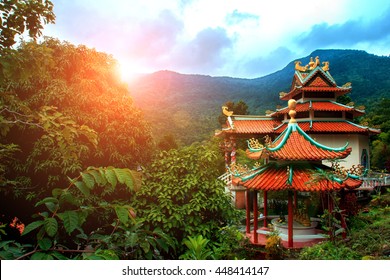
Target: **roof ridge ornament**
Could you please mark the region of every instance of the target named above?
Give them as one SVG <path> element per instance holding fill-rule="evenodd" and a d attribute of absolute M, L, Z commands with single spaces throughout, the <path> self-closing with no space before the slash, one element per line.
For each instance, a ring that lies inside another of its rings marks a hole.
<path fill-rule="evenodd" d="M 316 56 L 313 60 L 313 57 L 310 57 L 310 61 L 307 65 L 303 66 L 301 64 L 302 62 L 298 60 L 296 61 L 294 61 L 295 66 L 295 70 L 299 71 L 300 72 L 306 72 L 308 69 L 309 71 L 313 70 L 318 67 L 322 64 L 323 65 L 321 68 L 324 72 L 328 72 L 330 68 L 329 63 L 329 61 L 320 62 L 319 56 Z"/>

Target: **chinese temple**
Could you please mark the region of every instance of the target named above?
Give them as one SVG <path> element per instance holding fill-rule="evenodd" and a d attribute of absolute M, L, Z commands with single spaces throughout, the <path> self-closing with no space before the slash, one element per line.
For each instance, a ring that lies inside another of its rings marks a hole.
<path fill-rule="evenodd" d="M 329 62 L 322 62 L 322 67 L 318 56 L 305 66 L 301 66 L 301 62 L 295 62 L 295 71 L 289 93 L 283 92 L 279 93 L 281 100 L 295 99 L 297 103 L 296 108 L 296 121 L 301 129 L 320 143 L 331 146 L 339 146 L 347 141 L 353 150 L 343 164 L 347 168 L 360 164 L 369 170 L 369 135 L 381 133 L 378 129 L 371 128 L 353 123 L 354 118 L 365 114 L 363 106 L 355 108 L 353 103 L 345 105 L 336 102 L 337 97 L 350 93 L 352 89 L 350 81 L 339 87 L 329 72 L 330 68 Z M 281 134 L 287 128 L 289 117 L 288 112 L 289 110 L 286 106 L 264 116 L 235 115 L 226 108 L 222 108 L 228 120 L 220 133 L 231 142 L 238 138 L 260 138 L 268 136 L 272 139 Z M 227 165 L 231 163 L 228 153 L 225 157 Z M 230 143 L 229 147 L 234 147 L 234 143 Z"/>
<path fill-rule="evenodd" d="M 271 220 L 274 229 L 278 231 L 281 238 L 289 248 L 296 247 L 299 242 L 309 242 L 324 239 L 323 235 L 319 234 L 316 228 L 317 224 L 308 214 L 306 210 L 298 208 L 298 193 L 319 192 L 324 195 L 336 191 L 356 189 L 362 184 L 361 176 L 363 171 L 369 168 L 369 135 L 381 132 L 374 129 L 358 125 L 352 122 L 353 118 L 364 114 L 364 108 L 355 108 L 352 104 L 344 105 L 336 102 L 337 97 L 351 92 L 351 83 L 339 87 L 329 73 L 329 62 L 323 62 L 321 68 L 319 58 L 317 57 L 304 67 L 300 62 L 295 62 L 295 72 L 290 91 L 286 93 L 280 93 L 280 98 L 288 101 L 288 106 L 277 110 L 265 116 L 236 116 L 225 107 L 223 111 L 227 118 L 227 122 L 221 133 L 225 138 L 222 148 L 225 152 L 225 160 L 237 199 L 239 194 L 245 198 L 246 218 L 246 232 L 252 243 L 259 244 L 259 236 L 269 234 L 267 209 L 268 205 L 267 197 L 269 191 L 287 191 L 288 217 L 275 218 Z M 235 139 L 249 137 L 246 154 L 252 160 L 262 160 L 264 164 L 256 163 L 252 169 L 236 163 L 236 148 Z M 263 199 L 262 212 L 263 227 L 259 228 L 258 222 L 259 212 L 258 194 L 261 190 Z M 328 201 L 329 213 L 334 209 L 332 202 Z M 256 137 L 265 139 L 262 144 Z M 253 214 L 253 226 L 251 220 L 251 210 Z M 343 166 L 339 166 L 342 160 Z"/>

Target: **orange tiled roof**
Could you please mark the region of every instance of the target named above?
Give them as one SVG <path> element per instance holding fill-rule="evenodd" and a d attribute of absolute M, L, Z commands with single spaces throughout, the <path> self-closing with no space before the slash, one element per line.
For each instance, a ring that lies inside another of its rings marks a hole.
<path fill-rule="evenodd" d="M 376 133 L 380 133 L 380 131 L 376 129 L 371 128 L 358 125 L 348 121 L 298 121 L 298 124 L 301 129 L 307 133 Z M 288 124 L 286 123 L 276 129 L 273 133 L 279 133 L 283 132 L 286 128 Z"/>
<path fill-rule="evenodd" d="M 312 110 L 315 111 L 332 111 L 337 112 L 341 111 L 350 112 L 357 112 L 357 115 L 362 115 L 365 113 L 352 107 L 340 104 L 335 102 L 329 101 L 309 101 L 311 102 L 297 103 L 296 110 L 295 108 L 296 112 L 303 112 Z M 288 113 L 290 109 L 287 107 L 283 108 L 270 115 L 274 116 L 275 115 L 279 115 Z"/>
<path fill-rule="evenodd" d="M 266 120 L 261 119 L 255 120 L 249 120 L 245 119 L 243 120 L 237 119 L 233 119 L 234 130 L 225 130 L 225 132 L 229 133 L 250 134 L 256 133 L 267 134 L 274 133 L 274 128 L 280 125 L 282 123 L 279 121 L 270 119 Z"/>
<path fill-rule="evenodd" d="M 355 188 L 361 185 L 362 181 L 357 179 L 349 178 L 347 180 L 343 181 L 335 177 L 334 180 L 322 179 L 318 180 L 314 180 L 312 175 L 317 170 L 330 170 L 329 167 L 319 164 L 284 164 L 280 165 L 275 162 L 271 162 L 265 166 L 260 168 L 257 173 L 247 178 L 239 178 L 235 177 L 235 182 L 240 185 L 250 189 L 269 191 L 280 191 L 289 189 L 304 192 L 318 191 L 337 190 L 345 188 Z"/>
<path fill-rule="evenodd" d="M 351 152 L 351 148 L 347 148 L 347 143 L 344 147 L 334 148 L 328 147 L 318 143 L 309 136 L 295 123 L 290 123 L 286 130 L 272 143 L 272 147 L 267 146 L 266 149 L 269 156 L 271 158 L 279 160 L 300 161 L 319 161 L 327 159 L 341 159 L 347 157 Z M 253 149 L 249 148 L 250 152 L 258 152 L 260 149 Z"/>

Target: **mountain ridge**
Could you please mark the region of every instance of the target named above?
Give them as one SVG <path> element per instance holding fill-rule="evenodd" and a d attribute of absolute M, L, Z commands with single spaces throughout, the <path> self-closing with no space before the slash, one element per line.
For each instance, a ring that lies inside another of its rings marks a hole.
<path fill-rule="evenodd" d="M 319 49 L 306 56 L 292 60 L 281 69 L 273 73 L 261 77 L 248 79 L 223 76 L 213 76 L 197 74 L 183 74 L 167 70 L 158 71 L 154 73 L 145 75 L 129 84 L 130 91 L 136 104 L 145 112 L 145 116 L 154 124 L 165 120 L 171 124 L 165 126 L 170 134 L 185 133 L 185 130 L 175 129 L 176 123 L 170 120 L 169 115 L 184 114 L 189 123 L 186 127 L 190 130 L 189 125 L 196 126 L 193 119 L 206 123 L 211 131 L 218 127 L 218 123 L 211 125 L 211 119 L 216 119 L 221 111 L 221 106 L 227 101 L 237 101 L 242 100 L 247 103 L 251 114 L 264 114 L 266 110 L 274 110 L 277 105 L 285 106 L 285 102 L 279 99 L 279 91 L 289 92 L 295 69 L 293 62 L 299 60 L 304 65 L 308 63 L 311 57 L 319 56 L 321 61 L 330 61 L 330 72 L 338 85 L 342 85 L 348 82 L 352 82 L 352 91 L 350 95 L 355 104 L 364 104 L 369 111 L 369 105 L 373 103 L 376 99 L 385 97 L 390 98 L 390 79 L 386 74 L 390 66 L 390 57 L 373 55 L 361 50 Z M 153 115 L 156 111 L 160 112 L 160 119 Z M 161 114 L 165 115 L 161 119 Z"/>

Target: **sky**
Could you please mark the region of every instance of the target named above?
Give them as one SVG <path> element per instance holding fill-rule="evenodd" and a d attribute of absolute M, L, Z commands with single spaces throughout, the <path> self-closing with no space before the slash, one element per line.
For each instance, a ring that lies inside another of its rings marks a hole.
<path fill-rule="evenodd" d="M 390 1 L 385 0 L 206 0 L 53 0 L 56 23 L 45 26 L 43 34 L 77 45 L 83 45 L 110 54 L 119 61 L 125 78 L 130 78 L 135 73 L 150 73 L 162 70 L 170 70 L 185 74 L 200 74 L 214 76 L 226 76 L 242 78 L 256 78 L 272 73 L 283 68 L 292 60 L 306 56 L 317 49 L 355 49 L 364 50 L 372 54 L 389 56 L 390 52 Z"/>

